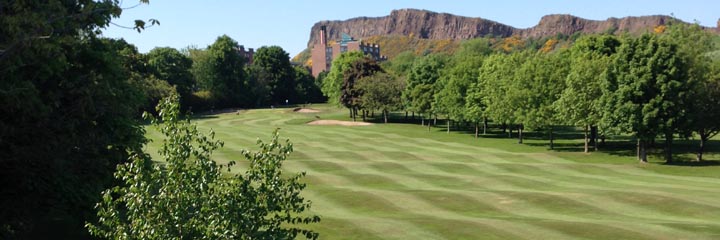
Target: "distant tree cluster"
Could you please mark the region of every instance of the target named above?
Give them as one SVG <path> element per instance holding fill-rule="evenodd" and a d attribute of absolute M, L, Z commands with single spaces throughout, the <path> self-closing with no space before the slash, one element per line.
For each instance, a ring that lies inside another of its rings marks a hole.
<path fill-rule="evenodd" d="M 359 53 L 346 53 L 334 61 L 332 68 L 323 84 L 323 92 L 332 102 L 349 108 L 353 117 L 359 109 L 365 117 L 366 111 L 383 111 L 403 110 L 421 115 L 421 125 L 435 123 L 438 116 L 445 116 L 449 132 L 451 121 L 474 123 L 476 135 L 486 132 L 490 120 L 510 135 L 516 130 L 519 144 L 523 142 L 523 131 L 538 131 L 546 133 L 553 148 L 553 128 L 563 125 L 579 126 L 585 129 L 585 152 L 598 147 L 598 143 L 607 136 L 629 134 L 637 139 L 637 156 L 640 161 L 647 162 L 647 149 L 659 137 L 664 140 L 665 160 L 672 163 L 673 139 L 699 135 L 700 143 L 697 159 L 701 160 L 705 143 L 720 132 L 720 125 L 717 121 L 720 103 L 718 70 L 720 63 L 714 56 L 718 48 L 714 43 L 717 39 L 697 25 L 677 24 L 671 23 L 660 30 L 637 37 L 605 35 L 588 35 L 558 36 L 542 41 L 512 37 L 499 40 L 487 38 L 464 41 L 452 55 L 440 54 L 416 55 L 410 52 L 402 53 L 380 67 L 376 67 Z M 402 86 L 402 91 L 389 91 L 389 95 L 378 94 L 371 86 L 380 86 L 378 78 L 388 85 L 383 89 L 395 89 L 389 85 Z M 379 107 L 375 95 L 388 100 L 390 107 Z"/>

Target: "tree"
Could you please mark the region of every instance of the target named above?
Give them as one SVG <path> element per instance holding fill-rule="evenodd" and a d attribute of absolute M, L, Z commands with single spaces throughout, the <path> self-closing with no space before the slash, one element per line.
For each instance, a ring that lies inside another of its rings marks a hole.
<path fill-rule="evenodd" d="M 508 100 L 514 110 L 515 118 L 521 125 L 518 130 L 519 136 L 519 142 L 522 143 L 524 128 L 539 130 L 540 129 L 548 129 L 550 136 L 550 148 L 553 149 L 553 125 L 557 124 L 556 112 L 552 104 L 557 100 L 564 87 L 564 80 L 567 75 L 568 65 L 568 57 L 565 51 L 560 51 L 553 53 L 547 54 L 539 52 L 529 56 L 515 73 L 514 80 L 510 82 L 512 91 L 508 95 Z"/>
<path fill-rule="evenodd" d="M 430 122 L 429 122 L 431 106 L 433 99 L 433 86 L 429 84 L 419 84 L 414 87 L 408 95 L 412 101 L 409 105 L 412 111 L 417 112 L 421 114 L 425 114 L 428 119 L 428 129 L 430 129 Z M 421 125 L 424 125 L 424 119 L 421 115 L 422 120 Z"/>
<path fill-rule="evenodd" d="M 187 119 L 181 119 L 178 99 L 175 95 L 163 100 L 157 109 L 161 119 L 150 118 L 155 126 L 166 138 L 159 152 L 165 164 L 154 163 L 148 154 L 134 150 L 128 162 L 118 166 L 114 177 L 123 184 L 103 191 L 102 200 L 97 205 L 97 215 L 100 220 L 97 224 L 87 223 L 88 230 L 95 236 L 111 239 L 291 239 L 299 234 L 313 239 L 318 238 L 318 233 L 298 227 L 303 224 L 320 222 L 319 216 L 303 214 L 311 204 L 299 195 L 306 185 L 300 182 L 305 173 L 287 175 L 282 172 L 282 163 L 294 149 L 288 139 L 283 144 L 276 129 L 269 144 L 258 139 L 259 152 L 241 151 L 250 164 L 244 173 L 231 176 L 222 176 L 235 162 L 231 162 L 227 165 L 220 165 L 211 159 L 212 152 L 224 144 L 214 139 L 214 132 L 210 132 L 209 136 L 204 135 Z"/>
<path fill-rule="evenodd" d="M 363 92 L 363 94 L 360 101 L 364 109 L 379 110 L 383 113 L 383 119 L 386 124 L 388 121 L 388 115 L 390 111 L 401 109 L 402 105 L 401 98 L 401 93 L 404 88 L 404 82 L 390 74 L 380 72 L 369 76 L 361 78 L 358 82 L 357 88 Z"/>
<path fill-rule="evenodd" d="M 516 99 L 511 96 L 511 94 L 516 94 L 516 90 L 512 88 L 512 82 L 514 79 L 515 72 L 523 63 L 527 59 L 528 52 L 517 52 L 509 54 L 496 54 L 490 55 L 484 62 L 479 72 L 478 81 L 474 84 L 481 89 L 480 93 L 483 97 L 483 104 L 485 107 L 484 114 L 495 122 L 506 125 L 510 125 L 518 123 L 514 110 L 518 103 L 511 102 Z"/>
<path fill-rule="evenodd" d="M 193 58 L 203 62 L 193 62 L 193 72 L 201 89 L 209 91 L 219 107 L 237 107 L 242 106 L 246 107 L 254 105 L 251 101 L 251 93 L 244 68 L 246 60 L 237 50 L 239 47 L 238 43 L 227 35 L 224 35 L 217 38 L 215 42 L 209 46 L 206 53 L 197 52 L 197 56 Z"/>
<path fill-rule="evenodd" d="M 465 41 L 461 44 L 459 49 L 453 56 L 445 72 L 436 86 L 439 89 L 435 95 L 435 99 L 433 103 L 433 112 L 443 112 L 448 115 L 448 124 L 447 133 L 450 129 L 450 120 L 462 121 L 467 120 L 475 121 L 476 131 L 477 136 L 479 120 L 468 115 L 469 111 L 466 101 L 468 90 L 471 84 L 477 80 L 479 72 L 479 68 L 482 66 L 483 58 L 491 52 L 490 44 L 487 39 L 480 38 Z"/>
<path fill-rule="evenodd" d="M 137 122 L 133 117 L 143 100 L 140 92 L 129 79 L 130 75 L 124 66 L 116 45 L 98 38 L 99 33 L 121 14 L 122 8 L 117 1 L 3 1 L 0 8 L 0 166 L 0 239 L 83 239 L 89 237 L 82 227 L 84 221 L 92 221 L 92 204 L 98 200 L 97 192 L 111 185 L 112 171 L 116 164 L 126 158 L 128 150 L 138 148 L 143 140 Z"/>
<path fill-rule="evenodd" d="M 168 47 L 153 48 L 147 55 L 147 63 L 152 73 L 159 79 L 166 81 L 171 85 L 175 87 L 183 100 L 189 97 L 193 90 L 194 86 L 194 80 L 190 70 L 192 66 L 192 60 L 175 49 Z"/>
<path fill-rule="evenodd" d="M 672 154 L 671 150 L 673 135 L 687 118 L 686 111 L 689 103 L 688 94 L 690 87 L 688 81 L 687 66 L 678 53 L 678 45 L 666 39 L 660 38 L 655 35 L 645 34 L 636 39 L 627 39 L 619 48 L 603 86 L 604 110 L 603 122 L 617 132 L 633 133 L 638 140 L 638 161 L 647 162 L 647 146 L 657 135 L 662 134 L 665 138 L 665 158 L 668 163 L 672 162 Z"/>
<path fill-rule="evenodd" d="M 127 75 L 128 81 L 143 99 L 143 103 L 136 112 L 138 115 L 145 111 L 153 111 L 159 100 L 172 94 L 177 93 L 176 88 L 170 85 L 167 81 L 159 79 L 148 64 L 148 59 L 146 55 L 139 53 L 136 47 L 122 39 L 102 39 L 100 40 L 109 45 L 114 51 L 119 65 Z"/>
<path fill-rule="evenodd" d="M 614 36 L 605 35 L 603 36 L 591 36 L 583 37 L 576 41 L 571 50 L 570 71 L 565 80 L 565 86 L 559 98 L 555 103 L 555 109 L 561 119 L 564 119 L 564 123 L 584 127 L 585 129 L 584 151 L 587 153 L 589 149 L 588 129 L 592 126 L 596 126 L 601 121 L 602 113 L 602 109 L 600 100 L 603 93 L 601 84 L 604 78 L 605 72 L 610 62 L 611 55 L 615 53 L 620 43 Z M 598 141 L 594 141 L 596 146 Z"/>
<path fill-rule="evenodd" d="M 348 52 L 342 53 L 332 62 L 331 70 L 323 80 L 321 89 L 323 93 L 328 99 L 329 103 L 331 103 L 339 106 L 341 105 L 340 98 L 342 94 L 344 76 L 344 72 L 349 68 L 351 63 L 365 57 L 362 53 L 363 52 L 355 51 Z"/>
<path fill-rule="evenodd" d="M 692 86 L 692 90 L 689 97 L 691 103 L 687 111 L 689 120 L 686 126 L 682 127 L 681 132 L 687 136 L 697 133 L 700 139 L 697 155 L 697 161 L 703 160 L 703 154 L 706 142 L 711 138 L 720 132 L 720 125 L 717 120 L 720 115 L 720 108 L 718 104 L 720 103 L 719 75 L 720 67 L 717 60 L 712 59 L 710 54 L 719 48 L 713 44 L 713 34 L 707 32 L 698 24 L 685 24 L 676 22 L 672 22 L 664 30 L 660 36 L 661 37 L 678 44 L 678 52 L 682 56 L 683 60 L 688 66 L 688 79 Z"/>
<path fill-rule="evenodd" d="M 327 100 L 324 98 L 320 89 L 320 85 L 316 85 L 316 80 L 311 74 L 307 68 L 300 66 L 294 67 L 295 79 L 296 86 L 295 87 L 295 91 L 297 95 L 297 101 L 304 103 L 319 103 Z"/>
<path fill-rule="evenodd" d="M 404 93 L 409 104 L 411 111 L 426 115 L 426 117 L 430 118 L 432 103 L 433 102 L 436 89 L 434 85 L 441 78 L 441 72 L 444 67 L 448 56 L 435 54 L 432 54 L 415 61 L 408 75 L 407 84 Z"/>
<path fill-rule="evenodd" d="M 389 72 L 396 75 L 396 76 L 400 76 L 405 77 L 413 66 L 413 62 L 416 60 L 417 56 L 411 51 L 404 51 L 395 56 L 392 60 L 386 61 L 384 63 L 383 68 Z"/>
<path fill-rule="evenodd" d="M 384 72 L 382 68 L 378 65 L 376 61 L 368 57 L 363 58 L 351 63 L 349 67 L 344 71 L 343 76 L 342 95 L 341 93 L 340 100 L 341 104 L 351 110 L 350 111 L 354 122 L 355 121 L 358 109 L 362 106 L 361 101 L 363 90 L 355 86 L 359 80 L 365 77 L 371 76 L 379 72 Z M 365 114 L 363 114 L 363 119 L 365 118 Z"/>
<path fill-rule="evenodd" d="M 267 47 L 263 46 L 257 50 L 253 57 L 253 64 L 251 69 L 255 72 L 253 75 L 257 83 L 267 84 L 268 94 L 269 100 L 271 104 L 284 104 L 286 100 L 294 102 L 299 102 L 300 97 L 296 92 L 295 74 L 292 67 L 288 53 L 278 46 L 273 46 Z"/>
<path fill-rule="evenodd" d="M 700 139 L 699 147 L 697 153 L 696 161 L 702 161 L 706 142 L 713 137 L 720 133 L 720 122 L 716 120 L 720 119 L 720 62 L 715 61 L 707 76 L 698 83 L 693 90 L 692 103 L 690 110 L 690 125 L 692 130 L 697 133 Z"/>

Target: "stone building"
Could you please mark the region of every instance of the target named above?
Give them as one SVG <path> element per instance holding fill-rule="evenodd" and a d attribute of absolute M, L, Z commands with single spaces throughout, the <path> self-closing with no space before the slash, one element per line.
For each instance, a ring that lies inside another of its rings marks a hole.
<path fill-rule="evenodd" d="M 241 44 L 237 50 L 240 54 L 242 56 L 246 59 L 246 65 L 252 65 L 253 62 L 254 50 L 253 48 L 248 48 L 247 52 L 242 44 Z"/>
<path fill-rule="evenodd" d="M 320 42 L 314 46 L 311 51 L 312 67 L 312 75 L 316 77 L 322 72 L 330 70 L 332 61 L 338 57 L 342 53 L 350 51 L 361 51 L 367 56 L 371 57 L 377 61 L 382 61 L 388 58 L 380 54 L 380 46 L 377 44 L 372 44 L 364 42 L 361 40 L 356 40 L 347 34 L 343 33 L 341 34 L 341 38 L 338 42 L 331 44 L 327 42 L 327 34 L 325 26 L 321 26 L 319 33 Z"/>

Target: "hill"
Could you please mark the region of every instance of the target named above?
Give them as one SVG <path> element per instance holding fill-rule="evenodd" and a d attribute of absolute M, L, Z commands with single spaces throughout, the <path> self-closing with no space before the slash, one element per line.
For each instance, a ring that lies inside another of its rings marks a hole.
<path fill-rule="evenodd" d="M 342 32 L 356 38 L 380 44 L 383 50 L 383 54 L 391 58 L 397 53 L 401 52 L 393 49 L 417 50 L 419 45 L 412 45 L 406 46 L 396 45 L 404 42 L 421 44 L 422 51 L 428 50 L 432 52 L 452 45 L 451 43 L 466 39 L 491 36 L 504 38 L 516 35 L 522 39 L 534 38 L 539 39 L 563 35 L 568 36 L 578 33 L 606 33 L 621 34 L 626 33 L 634 35 L 652 31 L 656 27 L 672 21 L 683 22 L 670 16 L 663 15 L 641 16 L 637 17 L 609 18 L 605 20 L 591 20 L 567 14 L 557 14 L 547 15 L 541 18 L 537 25 L 526 29 L 517 28 L 501 23 L 483 18 L 459 16 L 452 14 L 413 9 L 392 10 L 389 16 L 377 17 L 361 17 L 344 20 L 324 21 L 317 22 L 312 26 L 307 46 L 310 48 L 319 41 L 317 33 L 321 26 L 326 26 L 328 39 L 339 39 Z M 720 33 L 720 19 L 717 27 L 704 27 L 709 31 Z M 305 59 L 298 56 L 299 61 Z"/>

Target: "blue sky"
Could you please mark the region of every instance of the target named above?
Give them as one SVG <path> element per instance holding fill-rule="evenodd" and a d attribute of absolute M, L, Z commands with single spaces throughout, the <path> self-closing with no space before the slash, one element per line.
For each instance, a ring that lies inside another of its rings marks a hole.
<path fill-rule="evenodd" d="M 584 1 L 559 0 L 549 1 L 468 1 L 443 0 L 439 1 L 415 0 L 398 0 L 326 1 L 272 0 L 258 1 L 204 0 L 150 0 L 150 4 L 125 10 L 120 18 L 112 21 L 118 25 L 131 26 L 134 19 L 156 18 L 162 23 L 139 34 L 135 31 L 112 26 L 104 31 L 105 37 L 123 38 L 137 46 L 141 52 L 146 52 L 155 47 L 172 47 L 180 49 L 192 45 L 203 48 L 210 44 L 220 35 L 226 34 L 248 48 L 258 48 L 262 46 L 277 45 L 289 52 L 291 57 L 303 50 L 306 46 L 312 25 L 320 20 L 341 20 L 361 16 L 375 17 L 388 15 L 392 9 L 412 8 L 443 12 L 464 16 L 485 18 L 520 28 L 525 28 L 535 26 L 542 16 L 549 14 L 571 14 L 588 19 L 603 20 L 612 17 L 637 16 L 660 14 L 668 15 L 673 14 L 680 19 L 690 22 L 697 20 L 704 26 L 715 26 L 720 14 L 720 1 L 714 0 L 701 1 L 697 0 L 674 1 L 662 0 L 606 0 Z M 132 6 L 136 2 L 128 0 L 123 3 L 126 8 Z"/>

